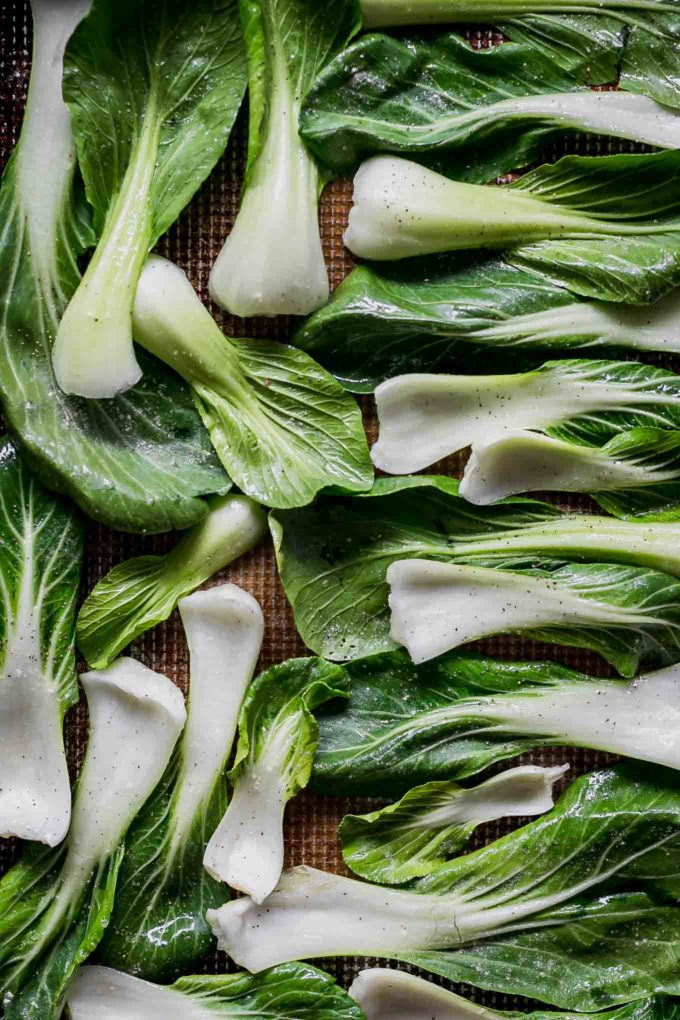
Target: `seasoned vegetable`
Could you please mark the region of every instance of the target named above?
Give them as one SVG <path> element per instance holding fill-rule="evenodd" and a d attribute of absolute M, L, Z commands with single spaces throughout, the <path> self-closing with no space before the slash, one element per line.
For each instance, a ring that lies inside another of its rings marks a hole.
<path fill-rule="evenodd" d="M 93 966 L 82 969 L 68 996 L 71 1020 L 168 1020 L 204 1020 L 222 1018 L 284 1020 L 364 1020 L 362 1011 L 335 982 L 329 975 L 307 964 L 291 963 L 273 969 L 259 976 L 237 973 L 182 978 L 170 988 L 150 984 L 120 972 Z"/>
<path fill-rule="evenodd" d="M 339 831 L 345 863 L 360 877 L 384 884 L 403 884 L 433 872 L 464 847 L 479 824 L 505 817 L 528 816 L 543 813 L 553 807 L 552 786 L 570 767 L 566 765 L 549 768 L 523 766 L 508 770 L 474 787 L 464 788 L 453 782 L 432 782 L 411 790 L 398 802 L 365 815 L 346 815 L 340 826 Z"/>
<path fill-rule="evenodd" d="M 233 228 L 213 268 L 209 282 L 212 299 L 236 315 L 308 314 L 328 300 L 329 284 L 318 225 L 318 199 L 323 182 L 316 165 L 299 136 L 298 125 L 302 102 L 316 75 L 360 27 L 361 16 L 356 0 L 241 0 L 241 14 L 250 70 L 248 160 L 240 210 Z"/>
<path fill-rule="evenodd" d="M 60 1020 L 64 995 L 78 967 L 97 946 L 109 921 L 127 828 L 163 774 L 186 717 L 181 693 L 170 681 L 130 659 L 120 659 L 105 672 L 85 674 L 81 679 L 87 696 L 90 718 L 90 741 L 75 793 L 72 824 L 66 842 L 54 850 L 31 848 L 0 881 L 0 991 L 6 1020 Z"/>
<path fill-rule="evenodd" d="M 350 677 L 350 701 L 319 709 L 320 744 L 314 767 L 313 787 L 325 794 L 401 795 L 417 784 L 464 779 L 498 762 L 536 748 L 567 745 L 585 746 L 677 768 L 680 764 L 674 738 L 679 701 L 680 666 L 642 675 L 633 683 L 591 677 L 550 662 L 501 661 L 469 653 L 451 653 L 421 665 L 414 665 L 403 650 L 355 660 L 344 666 Z"/>
<path fill-rule="evenodd" d="M 236 962 L 256 972 L 296 956 L 366 955 L 405 960 L 445 977 L 506 993 L 528 995 L 567 1009 L 592 1010 L 636 1000 L 654 993 L 678 994 L 676 949 L 671 942 L 680 925 L 677 890 L 680 807 L 679 774 L 634 764 L 594 772 L 574 782 L 552 812 L 480 850 L 454 860 L 406 891 L 376 886 L 302 867 L 287 871 L 277 889 L 261 907 L 244 897 L 208 915 L 222 946 Z"/>
<path fill-rule="evenodd" d="M 516 429 L 537 429 L 567 441 L 598 445 L 631 428 L 649 426 L 661 429 L 677 429 L 680 424 L 680 375 L 634 362 L 587 360 L 549 361 L 534 371 L 510 375 L 460 376 L 422 374 L 397 377 L 380 385 L 375 392 L 380 424 L 380 436 L 371 453 L 375 465 L 391 473 L 406 473 L 427 467 L 445 456 L 480 442 L 488 441 Z"/>
<path fill-rule="evenodd" d="M 89 515 L 115 528 L 128 531 L 158 532 L 191 526 L 205 514 L 204 494 L 227 491 L 230 483 L 212 449 L 185 385 L 161 364 L 145 356 L 146 378 L 124 397 L 104 404 L 67 397 L 55 383 L 50 354 L 59 320 L 79 281 L 78 258 L 94 240 L 80 184 L 74 180 L 75 156 L 68 115 L 61 97 L 63 54 L 68 37 L 90 6 L 83 0 L 34 0 L 34 38 L 33 69 L 25 118 L 19 142 L 4 175 L 0 200 L 3 242 L 0 246 L 0 302 L 4 310 L 0 322 L 0 395 L 5 421 L 20 440 L 22 453 L 44 483 L 70 495 Z"/>
<path fill-rule="evenodd" d="M 561 352 L 580 348 L 624 348 L 680 353 L 680 290 L 676 290 L 649 307 L 634 307 L 591 301 L 579 301 L 568 291 L 497 259 L 475 263 L 466 256 L 462 267 L 460 256 L 382 264 L 380 274 L 363 265 L 354 270 L 335 291 L 328 305 L 307 320 L 297 332 L 295 342 L 329 369 L 350 391 L 371 392 L 381 381 L 406 372 L 459 371 L 493 371 L 494 360 L 505 356 L 514 372 L 519 359 L 538 350 Z M 623 286 L 616 300 L 629 300 L 629 294 Z"/>
<path fill-rule="evenodd" d="M 70 110 L 82 172 L 99 239 L 95 252 L 59 326 L 53 352 L 55 376 L 62 390 L 90 398 L 110 398 L 134 385 L 143 374 L 132 346 L 131 312 L 138 280 L 150 248 L 178 216 L 223 153 L 246 86 L 245 56 L 239 27 L 237 0 L 196 0 L 188 5 L 182 0 L 96 0 L 91 12 L 75 33 L 67 49 L 63 91 Z"/>
<path fill-rule="evenodd" d="M 196 403 L 218 454 L 243 492 L 269 506 L 287 507 L 304 505 L 324 488 L 335 485 L 354 492 L 370 487 L 373 475 L 359 408 L 339 384 L 304 353 L 274 341 L 227 339 L 198 298 L 185 275 L 167 259 L 151 258 L 141 277 L 134 309 L 135 339 L 184 376 L 192 388 Z"/>
<path fill-rule="evenodd" d="M 224 773 L 232 748 L 240 705 L 256 664 L 262 642 L 264 623 L 258 602 L 233 584 L 195 593 L 178 603 L 189 646 L 191 678 L 188 717 L 183 736 L 161 782 L 135 821 L 126 840 L 126 851 L 118 882 L 113 914 L 98 955 L 103 962 L 151 980 L 170 981 L 203 961 L 211 949 L 211 933 L 205 922 L 205 910 L 223 902 L 224 892 L 203 869 L 203 856 L 208 839 L 221 820 L 227 803 Z"/>
<path fill-rule="evenodd" d="M 271 668 L 259 676 L 246 693 L 239 721 L 239 739 L 234 765 L 229 776 L 235 790 L 224 818 L 206 849 L 205 866 L 211 875 L 261 902 L 271 893 L 280 878 L 284 859 L 283 818 L 286 803 L 308 784 L 318 743 L 318 728 L 312 710 L 327 700 L 346 697 L 348 678 L 343 668 L 315 659 L 294 659 Z"/>
<path fill-rule="evenodd" d="M 608 600 L 620 599 L 620 612 L 645 608 L 647 598 L 669 617 L 657 634 L 668 640 L 667 652 L 676 647 L 673 603 L 664 602 L 663 591 L 673 592 L 675 583 L 666 575 L 680 576 L 678 524 L 667 521 L 645 525 L 590 514 L 566 513 L 539 501 L 515 499 L 493 507 L 475 508 L 461 498 L 456 480 L 437 476 L 377 480 L 371 491 L 359 497 L 325 496 L 303 510 L 272 513 L 270 520 L 281 577 L 304 642 L 315 652 L 331 659 L 346 659 L 396 647 L 391 638 L 386 573 L 391 562 L 412 558 L 517 570 L 561 571 L 563 584 L 585 580 L 589 569 L 575 564 L 595 563 L 591 577 L 606 586 L 602 594 Z M 598 649 L 612 655 L 628 673 L 643 646 L 649 651 L 655 646 L 633 629 L 627 638 L 603 633 Z M 623 587 L 606 592 L 607 579 L 620 581 Z M 579 633 L 579 640 L 597 641 L 597 630 L 587 636 Z M 612 602 L 607 612 L 618 612 Z M 612 564 L 629 564 L 615 569 Z"/>
<path fill-rule="evenodd" d="M 525 166 L 541 156 L 550 141 L 578 131 L 612 135 L 670 149 L 680 147 L 680 113 L 643 95 L 614 91 L 591 91 L 546 54 L 542 40 L 475 50 L 456 33 L 399 37 L 367 35 L 337 56 L 319 76 L 306 100 L 301 120 L 302 135 L 321 161 L 338 173 L 350 175 L 364 158 L 386 152 L 407 156 L 458 180 L 483 183 L 515 167 Z"/>
<path fill-rule="evenodd" d="M 363 163 L 355 178 L 354 202 L 344 243 L 361 258 L 388 260 L 461 249 L 507 249 L 510 262 L 575 292 L 602 300 L 617 300 L 624 285 L 627 289 L 626 303 L 648 303 L 663 295 L 680 280 L 678 241 L 680 226 L 680 199 L 676 199 L 680 177 L 680 151 L 645 155 L 625 155 L 594 157 L 566 156 L 554 164 L 542 166 L 506 187 L 488 187 L 451 181 L 413 162 L 388 156 L 376 156 Z"/>
<path fill-rule="evenodd" d="M 475 505 L 489 505 L 505 497 L 532 490 L 574 491 L 592 493 L 599 504 L 617 517 L 642 520 L 676 520 L 680 514 L 680 431 L 669 432 L 653 428 L 635 428 L 616 436 L 600 448 L 578 444 L 529 431 L 509 431 L 497 438 L 474 443 L 459 488 L 460 495 Z"/>
<path fill-rule="evenodd" d="M 47 492 L 30 474 L 9 441 L 0 443 L 0 749 L 0 837 L 16 836 L 54 846 L 65 838 L 71 818 L 71 793 L 61 729 L 66 710 L 78 700 L 74 643 L 76 603 L 78 598 L 83 550 L 83 534 L 80 519 L 68 504 Z"/>
<path fill-rule="evenodd" d="M 102 668 L 110 664 L 117 654 L 139 635 L 169 617 L 180 599 L 259 542 L 266 532 L 266 518 L 258 505 L 245 496 L 227 496 L 211 499 L 207 517 L 185 534 L 168 554 L 136 557 L 119 564 L 97 584 L 82 606 L 78 618 L 77 636 L 78 646 L 92 668 Z"/>

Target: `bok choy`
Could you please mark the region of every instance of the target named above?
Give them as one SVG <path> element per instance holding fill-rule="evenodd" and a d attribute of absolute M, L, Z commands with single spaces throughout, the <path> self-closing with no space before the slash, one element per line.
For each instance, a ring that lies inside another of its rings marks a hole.
<path fill-rule="evenodd" d="M 449 33 L 433 37 L 424 35 L 398 38 L 378 34 L 364 37 L 337 56 L 319 76 L 305 102 L 300 126 L 305 140 L 322 162 L 338 173 L 350 175 L 363 159 L 384 151 L 410 157 L 459 180 L 483 183 L 513 168 L 527 165 L 540 157 L 550 141 L 576 131 L 613 135 L 667 149 L 680 148 L 680 113 L 644 95 L 615 91 L 594 91 L 582 85 L 546 54 L 543 42 L 474 49 L 458 35 Z"/>
<path fill-rule="evenodd" d="M 680 375 L 635 362 L 576 360 L 547 362 L 535 371 L 511 375 L 459 376 L 420 374 L 397 377 L 380 385 L 375 392 L 380 425 L 380 437 L 371 452 L 374 463 L 383 470 L 394 474 L 416 471 L 475 443 L 483 443 L 517 429 L 538 429 L 566 441 L 598 445 L 631 428 L 648 426 L 674 430 L 680 425 Z"/>
<path fill-rule="evenodd" d="M 0 446 L 0 837 L 14 836 L 55 846 L 65 838 L 71 818 L 71 793 L 61 729 L 66 710 L 78 701 L 74 642 L 76 609 L 83 553 L 83 528 L 73 508 L 48 492 L 31 476 L 12 445 L 5 440 Z"/>
<path fill-rule="evenodd" d="M 308 784 L 318 743 L 318 726 L 311 711 L 326 701 L 347 696 L 347 675 L 342 668 L 317 659 L 294 659 L 273 667 L 261 674 L 247 691 L 239 720 L 239 737 L 234 764 L 229 776 L 234 789 L 225 817 L 208 844 L 205 856 L 205 866 L 211 875 L 261 902 L 272 892 L 280 877 L 284 860 L 283 816 L 286 803 Z"/>
<path fill-rule="evenodd" d="M 240 973 L 183 977 L 170 988 L 154 985 L 123 973 L 100 966 L 89 966 L 81 970 L 68 995 L 70 1020 L 206 1020 L 215 1020 L 219 1018 L 279 1020 L 365 1020 L 362 1011 L 335 982 L 331 976 L 307 964 L 291 963 L 275 968 L 259 976 Z"/>
<path fill-rule="evenodd" d="M 56 377 L 62 390 L 90 398 L 110 398 L 134 385 L 143 374 L 132 345 L 131 312 L 138 280 L 150 248 L 178 216 L 223 153 L 246 86 L 246 68 L 236 0 L 197 0 L 189 5 L 179 0 L 118 0 L 114 3 L 96 0 L 91 12 L 75 32 L 67 48 L 63 91 L 71 114 L 80 164 L 99 239 L 95 252 L 59 326 L 52 356 Z"/>
<path fill-rule="evenodd" d="M 0 396 L 5 422 L 20 440 L 22 453 L 43 482 L 71 496 L 89 515 L 118 530 L 158 532 L 191 526 L 205 514 L 204 494 L 227 491 L 230 483 L 212 449 L 186 386 L 161 364 L 145 356 L 146 379 L 122 398 L 102 404 L 66 396 L 56 383 L 52 369 L 51 351 L 59 320 L 79 281 L 78 258 L 94 241 L 81 184 L 75 173 L 75 154 L 67 110 L 61 97 L 64 46 L 89 5 L 85 0 L 34 0 L 33 66 L 25 117 L 19 142 L 5 172 L 0 197 L 0 220 L 4 226 L 0 248 L 0 358 L 5 369 L 0 375 Z"/>
<path fill-rule="evenodd" d="M 236 315 L 306 314 L 322 306 L 328 300 L 329 286 L 318 223 L 318 201 L 322 183 L 318 168 L 298 134 L 301 104 L 316 75 L 360 27 L 361 16 L 356 0 L 248 0 L 240 5 L 249 66 L 249 117 L 248 158 L 241 206 L 236 221 L 210 275 L 210 294 L 216 302 Z"/>
<path fill-rule="evenodd" d="M 113 914 L 98 955 L 107 964 L 151 980 L 170 981 L 203 961 L 211 947 L 211 933 L 205 922 L 205 909 L 221 904 L 225 893 L 202 869 L 205 846 L 226 810 L 226 787 L 224 772 L 231 750 L 242 698 L 253 674 L 262 642 L 264 623 L 259 603 L 235 585 L 226 585 L 184 597 L 179 604 L 190 653 L 190 686 L 187 723 L 182 738 L 161 782 L 131 827 L 119 877 Z"/>
<path fill-rule="evenodd" d="M 79 965 L 93 952 L 104 933 L 110 917 L 127 829 L 163 774 L 186 717 L 182 694 L 170 681 L 130 659 L 120 659 L 106 671 L 86 674 L 81 678 L 87 696 L 90 721 L 89 745 L 76 789 L 71 827 L 65 843 L 52 850 L 31 848 L 0 881 L 0 991 L 6 1020 L 60 1020 L 65 992 Z"/>
<path fill-rule="evenodd" d="M 517 430 L 473 444 L 459 489 L 461 495 L 475 505 L 489 505 L 507 496 L 533 490 L 573 491 L 591 493 L 599 504 L 617 517 L 644 520 L 675 520 L 680 514 L 680 431 L 669 432 L 653 428 L 635 428 L 616 436 L 600 448 L 577 444 L 533 432 Z"/>
<path fill-rule="evenodd" d="M 368 259 L 389 260 L 462 249 L 502 249 L 513 264 L 582 295 L 615 301 L 623 285 L 628 286 L 627 303 L 648 303 L 660 297 L 680 281 L 678 241 L 680 234 L 680 151 L 653 154 L 593 157 L 565 156 L 555 164 L 541 166 L 507 187 L 490 187 L 449 180 L 413 162 L 389 156 L 376 156 L 363 163 L 355 178 L 354 201 L 344 242 L 355 255 Z"/>
<path fill-rule="evenodd" d="M 679 769 L 680 761 L 673 735 L 677 724 L 680 666 L 642 675 L 632 682 L 591 677 L 550 662 L 503 661 L 468 653 L 454 652 L 417 666 L 403 650 L 355 660 L 344 666 L 350 678 L 350 700 L 319 709 L 320 742 L 313 775 L 314 788 L 325 794 L 400 795 L 418 783 L 440 785 L 471 776 L 498 762 L 537 748 L 567 745 L 589 747 Z M 486 783 L 476 788 L 482 795 Z"/>
<path fill-rule="evenodd" d="M 592 648 L 592 642 L 627 673 L 634 669 L 640 655 L 659 655 L 658 665 L 677 655 L 676 606 L 663 595 L 673 596 L 676 581 L 667 575 L 680 576 L 678 523 L 667 521 L 646 525 L 590 514 L 566 513 L 539 501 L 516 499 L 492 507 L 474 508 L 459 495 L 458 483 L 448 477 L 379 478 L 370 492 L 360 496 L 324 496 L 302 510 L 272 513 L 270 518 L 281 578 L 295 614 L 296 624 L 307 646 L 329 659 L 346 659 L 396 647 L 390 632 L 386 574 L 391 562 L 413 558 L 512 570 L 549 571 L 554 586 L 573 587 L 568 599 L 578 601 L 582 608 L 606 612 L 608 619 L 636 616 L 640 627 L 614 631 L 579 631 L 578 643 Z M 532 579 L 522 576 L 517 583 L 550 584 L 547 572 Z M 599 597 L 609 603 L 601 610 L 596 607 Z M 561 642 L 570 635 L 561 630 Z M 577 565 L 591 563 L 592 569 Z"/>
<path fill-rule="evenodd" d="M 568 291 L 497 259 L 462 266 L 458 257 L 385 263 L 379 274 L 366 266 L 357 267 L 338 287 L 327 306 L 308 319 L 297 332 L 295 342 L 329 369 L 349 389 L 359 393 L 373 390 L 377 383 L 403 373 L 443 371 L 488 371 L 491 359 L 505 356 L 512 360 L 514 371 L 518 359 L 537 350 L 571 351 L 576 348 L 626 348 L 643 351 L 680 352 L 680 290 L 676 290 L 651 306 L 639 307 L 591 301 L 579 301 Z M 620 302 L 629 299 L 625 284 L 615 296 Z"/>
<path fill-rule="evenodd" d="M 631 678 L 640 665 L 660 666 L 680 660 L 680 583 L 667 575 L 656 571 L 606 564 L 575 564 L 552 570 L 505 570 L 410 559 L 391 562 L 386 575 L 390 587 L 391 635 L 395 642 L 406 647 L 415 662 L 425 661 L 466 643 L 502 633 L 521 633 L 539 640 L 589 649 L 598 653 L 622 675 Z"/>
<path fill-rule="evenodd" d="M 136 297 L 133 321 L 136 341 L 165 361 L 189 382 L 198 408 L 220 458 L 242 491 L 268 506 L 288 507 L 305 505 L 324 487 L 337 486 L 354 492 L 369 488 L 373 477 L 361 415 L 355 402 L 330 375 L 302 352 L 274 341 L 233 339 L 225 337 L 181 270 L 166 260 L 154 256 L 143 271 Z"/>
<path fill-rule="evenodd" d="M 432 782 L 411 790 L 398 802 L 365 815 L 346 815 L 340 826 L 339 833 L 345 862 L 354 873 L 370 881 L 391 885 L 402 884 L 431 873 L 465 846 L 478 825 L 505 817 L 528 816 L 544 813 L 553 806 L 552 786 L 569 769 L 569 765 L 547 768 L 524 766 L 508 770 L 474 787 L 463 788 L 454 782 Z"/>
<path fill-rule="evenodd" d="M 570 786 L 551 813 L 477 851 L 446 864 L 407 890 L 384 888 L 300 866 L 285 873 L 276 891 L 260 907 L 247 898 L 233 901 L 208 915 L 222 946 L 236 962 L 255 972 L 295 957 L 366 955 L 405 960 L 447 978 L 506 993 L 527 995 L 567 1009 L 594 1010 L 662 992 L 676 995 L 679 985 L 675 947 L 670 944 L 680 925 L 680 909 L 677 905 L 677 855 L 679 851 L 680 783 L 677 773 L 634 764 L 616 766 L 586 775 Z"/>
<path fill-rule="evenodd" d="M 257 544 L 266 533 L 266 517 L 258 505 L 244 496 L 213 497 L 210 502 L 208 514 L 198 525 L 186 532 L 167 555 L 146 555 L 125 561 L 114 568 L 97 584 L 80 609 L 77 627 L 77 640 L 79 648 L 92 668 L 102 668 L 110 664 L 120 651 L 141 634 L 169 617 L 181 598 L 191 592 L 214 574 Z"/>
<path fill-rule="evenodd" d="M 348 992 L 363 1010 L 368 1020 L 470 1020 L 509 1020 L 517 1014 L 500 1012 L 466 999 L 431 982 L 403 971 L 384 968 L 373 968 L 360 972 Z M 630 1003 L 599 1014 L 602 1020 L 674 1020 L 678 1006 L 671 998 L 656 996 Z M 550 1012 L 531 1012 L 526 1020 L 578 1020 L 573 1015 L 568 1017 Z"/>

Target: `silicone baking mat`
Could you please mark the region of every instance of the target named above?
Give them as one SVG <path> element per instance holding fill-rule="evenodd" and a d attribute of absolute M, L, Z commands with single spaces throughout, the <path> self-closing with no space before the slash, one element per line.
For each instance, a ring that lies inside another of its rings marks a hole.
<path fill-rule="evenodd" d="M 214 172 L 158 249 L 185 269 L 206 302 L 208 273 L 236 216 L 245 154 L 245 117 L 242 113 L 227 151 Z M 306 653 L 278 578 L 271 543 L 265 543 L 212 579 L 211 585 L 230 581 L 243 587 L 261 603 L 266 621 L 266 629 L 260 668 Z M 3 167 L 18 137 L 26 96 L 31 52 L 31 17 L 27 1 L 0 0 L 0 162 Z M 368 802 L 357 799 L 326 798 L 304 793 L 289 805 L 286 820 L 287 865 L 306 864 L 331 871 L 345 871 L 336 836 L 338 822 L 347 811 L 365 810 Z M 91 522 L 88 531 L 84 593 L 115 564 L 137 554 L 162 552 L 174 542 L 174 535 L 143 537 L 112 532 Z M 186 690 L 188 673 L 187 648 L 177 612 L 169 620 L 133 643 L 132 654 L 151 668 L 165 674 Z M 321 222 L 324 247 L 333 286 L 337 285 L 354 265 L 341 240 L 351 201 L 351 184 L 338 180 L 327 187 L 321 203 Z M 550 658 L 591 673 L 606 675 L 607 669 L 595 655 L 511 638 L 502 638 L 480 644 L 483 650 L 505 658 Z M 569 762 L 572 767 L 566 781 L 608 760 L 607 756 L 586 750 L 553 749 L 524 756 L 511 764 L 530 761 L 542 765 Z M 286 340 L 290 329 L 289 319 L 236 320 L 211 307 L 228 334 Z M 79 766 L 87 734 L 85 709 L 82 703 L 68 716 L 66 732 L 68 755 L 74 774 Z M 321 963 L 346 985 L 368 961 L 349 958 Z M 487 1004 L 508 1009 L 526 1009 L 526 1002 L 516 998 L 489 994 L 463 987 L 461 992 Z M 570 145 L 569 150 L 590 153 L 622 150 L 621 144 L 583 137 Z M 493 823 L 479 828 L 472 846 L 477 846 L 504 834 L 521 821 Z M 0 873 L 13 861 L 16 849 L 10 841 L 0 841 Z M 370 398 L 363 401 L 368 438 L 375 436 L 375 416 Z M 494 40 L 489 33 L 471 29 L 464 34 L 476 46 L 488 45 Z M 459 474 L 460 461 L 454 457 L 437 466 L 440 473 Z M 556 500 L 565 507 L 592 509 L 587 499 Z M 204 965 L 210 970 L 226 967 L 226 960 L 217 956 Z M 566 151 L 564 147 L 552 147 L 545 152 L 548 160 Z"/>

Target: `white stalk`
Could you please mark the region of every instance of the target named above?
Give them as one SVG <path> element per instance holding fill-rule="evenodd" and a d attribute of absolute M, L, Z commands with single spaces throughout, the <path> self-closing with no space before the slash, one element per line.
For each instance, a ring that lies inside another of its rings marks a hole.
<path fill-rule="evenodd" d="M 323 306 L 329 297 L 329 283 L 323 253 L 318 220 L 319 173 L 299 135 L 298 126 L 302 97 L 290 81 L 285 51 L 278 30 L 273 29 L 273 83 L 271 104 L 263 147 L 250 171 L 235 224 L 213 267 L 209 281 L 211 296 L 220 306 L 238 316 L 291 314 L 306 315 Z"/>
<path fill-rule="evenodd" d="M 539 345 L 549 346 L 563 340 L 578 340 L 581 347 L 608 345 L 627 347 L 631 349 L 680 352 L 680 290 L 676 289 L 652 305 L 644 306 L 629 306 L 603 302 L 578 302 L 538 312 L 509 317 L 497 324 L 467 333 L 464 339 L 489 343 L 505 342 L 510 346 Z"/>
<path fill-rule="evenodd" d="M 215 1010 L 202 1004 L 191 996 L 182 994 L 174 989 L 160 986 L 103 966 L 88 966 L 81 968 L 67 995 L 67 1005 L 71 1020 L 215 1020 Z"/>
<path fill-rule="evenodd" d="M 678 479 L 679 469 L 660 470 L 643 463 L 619 459 L 596 448 L 581 446 L 533 432 L 519 430 L 509 432 L 497 438 L 474 443 L 459 488 L 460 495 L 475 505 L 489 505 L 511 495 L 539 490 L 597 493 L 604 490 L 616 490 L 643 487 Z"/>
<path fill-rule="evenodd" d="M 547 13 L 557 14 L 570 13 L 600 14 L 604 12 L 624 11 L 657 13 L 664 11 L 676 14 L 677 8 L 671 3 L 664 3 L 659 0 L 361 0 L 365 29 L 434 23 L 464 23 L 506 17 L 518 17 L 526 14 Z"/>
<path fill-rule="evenodd" d="M 374 968 L 361 971 L 348 990 L 348 994 L 358 1003 L 368 1020 L 505 1020 L 501 1014 L 465 999 L 428 981 L 406 972 L 384 968 Z M 83 1014 L 82 1020 L 91 1019 Z M 92 1020 L 96 1017 L 96 1013 L 91 1015 Z M 81 1020 L 78 1015 L 74 1020 Z"/>
<path fill-rule="evenodd" d="M 189 646 L 191 673 L 188 719 L 181 745 L 181 761 L 177 798 L 173 806 L 172 844 L 175 849 L 184 844 L 189 836 L 199 808 L 206 800 L 219 780 L 232 747 L 242 700 L 253 675 L 263 640 L 264 620 L 260 606 L 254 598 L 232 583 L 195 593 L 179 601 L 179 609 Z"/>
<path fill-rule="evenodd" d="M 290 745 L 297 732 L 300 720 L 299 713 L 293 713 L 276 731 L 259 757 L 247 764 L 244 774 L 236 780 L 233 797 L 222 822 L 209 844 L 204 861 L 205 867 L 213 877 L 250 896 L 259 904 L 274 890 L 282 872 L 284 860 L 283 820 L 287 796 L 287 777 L 285 764 L 290 752 Z"/>
<path fill-rule="evenodd" d="M 387 570 L 387 580 L 390 586 L 391 634 L 393 639 L 406 647 L 415 663 L 421 663 L 469 642 L 497 634 L 557 626 L 626 627 L 664 622 L 645 612 L 637 612 L 582 596 L 550 578 L 540 578 L 514 572 L 416 559 L 396 561 Z"/>
<path fill-rule="evenodd" d="M 652 408 L 647 414 L 651 426 L 658 424 L 652 407 L 679 405 L 680 396 L 649 385 L 621 384 L 601 381 L 594 375 L 545 370 L 509 375 L 481 376 L 452 376 L 428 374 L 414 374 L 398 376 L 379 385 L 375 393 L 380 425 L 379 438 L 371 450 L 372 460 L 378 468 L 394 475 L 418 471 L 449 455 L 476 443 L 497 439 L 504 432 L 545 428 L 577 416 L 581 418 L 599 411 L 623 411 L 634 406 L 643 413 L 646 406 Z"/>
<path fill-rule="evenodd" d="M 34 273 L 51 318 L 51 327 L 56 328 L 58 321 L 56 298 L 63 300 L 54 264 L 56 234 L 69 184 L 75 167 L 76 156 L 68 111 L 62 97 L 63 62 L 66 45 L 74 30 L 89 11 L 93 0 L 32 0 L 33 26 L 33 61 L 26 110 L 20 143 L 17 149 L 17 199 L 25 219 Z"/>
<path fill-rule="evenodd" d="M 129 165 L 120 186 L 119 193 L 108 212 L 100 240 L 84 275 L 61 320 L 52 354 L 55 377 L 64 392 L 94 399 L 111 398 L 135 385 L 142 374 L 134 352 L 132 333 L 132 309 L 139 277 L 147 256 L 151 226 L 151 187 L 156 167 L 159 139 L 159 132 L 154 105 L 150 101 L 138 140 L 133 148 Z"/>
<path fill-rule="evenodd" d="M 554 785 L 569 769 L 569 764 L 547 768 L 532 766 L 521 766 L 507 770 L 476 786 L 457 790 L 453 795 L 449 794 L 441 806 L 425 814 L 414 816 L 413 822 L 404 824 L 403 829 L 438 829 L 452 824 L 477 825 L 502 818 L 539 815 L 551 809 L 554 805 L 552 790 Z"/>

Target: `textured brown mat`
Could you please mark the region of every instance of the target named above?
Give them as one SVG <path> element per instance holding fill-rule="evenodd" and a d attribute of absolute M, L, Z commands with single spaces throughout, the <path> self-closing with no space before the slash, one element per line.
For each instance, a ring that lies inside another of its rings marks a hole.
<path fill-rule="evenodd" d="M 161 252 L 185 268 L 206 301 L 208 273 L 235 218 L 244 159 L 244 118 L 242 114 L 229 149 L 204 187 L 159 247 Z M 272 548 L 267 542 L 216 577 L 212 583 L 234 582 L 249 591 L 261 604 L 267 621 L 261 668 L 305 652 L 277 576 Z M 25 102 L 31 47 L 30 16 L 27 0 L 0 0 L 0 163 L 3 167 L 16 141 Z M 287 864 L 305 864 L 340 872 L 343 868 L 336 837 L 337 824 L 347 810 L 365 810 L 366 802 L 302 795 L 290 804 L 287 817 Z M 93 524 L 89 527 L 84 588 L 87 592 L 106 571 L 125 558 L 145 552 L 161 552 L 174 542 L 172 536 L 145 538 L 117 533 Z M 186 689 L 187 677 L 187 649 L 177 613 L 171 619 L 133 644 L 132 653 L 150 667 L 161 672 Z M 325 250 L 333 286 L 337 285 L 354 264 L 341 242 L 352 193 L 348 182 L 336 182 L 328 187 L 322 199 L 321 218 Z M 572 667 L 599 674 L 608 673 L 598 657 L 575 650 L 559 649 L 527 641 L 506 638 L 482 643 L 483 650 L 505 658 L 552 658 Z M 529 761 L 543 765 L 569 761 L 572 766 L 570 778 L 606 761 L 606 756 L 585 750 L 555 749 L 534 754 L 512 762 Z M 213 310 L 229 334 L 286 340 L 289 320 L 237 320 Z M 75 771 L 78 766 L 86 738 L 86 714 L 82 703 L 67 719 L 68 757 Z M 348 960 L 329 961 L 326 967 L 347 984 L 366 961 Z M 463 989 L 464 993 L 498 1008 L 525 1008 L 521 1000 Z M 515 825 L 499 822 L 480 828 L 473 845 L 478 845 L 508 832 Z M 575 148 L 584 153 L 620 151 L 621 145 L 585 138 Z M 15 847 L 0 839 L 0 873 L 12 862 Z M 371 400 L 364 400 L 367 429 L 372 437 L 376 430 Z M 471 31 L 467 35 L 477 45 L 489 44 L 489 34 Z M 458 475 L 458 459 L 452 458 L 441 466 L 442 472 Z M 588 501 L 577 498 L 560 501 L 560 505 L 587 509 Z M 546 151 L 548 160 L 566 150 L 553 148 Z M 215 966 L 224 966 L 224 960 L 216 960 Z"/>

